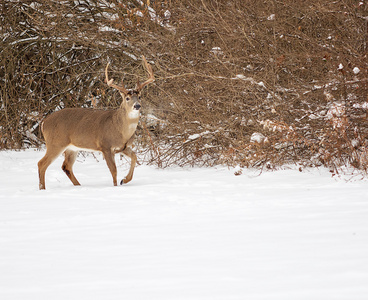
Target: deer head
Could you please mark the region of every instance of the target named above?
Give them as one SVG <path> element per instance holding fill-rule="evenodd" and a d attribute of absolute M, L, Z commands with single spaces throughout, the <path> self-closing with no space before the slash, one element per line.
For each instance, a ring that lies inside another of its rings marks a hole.
<path fill-rule="evenodd" d="M 123 100 L 121 104 L 121 108 L 126 108 L 132 115 L 136 114 L 134 112 L 139 110 L 141 108 L 140 99 L 142 90 L 145 86 L 154 81 L 154 75 L 151 66 L 147 62 L 147 61 L 143 55 L 142 58 L 145 67 L 149 74 L 149 78 L 140 85 L 138 77 L 137 82 L 135 89 L 131 90 L 127 90 L 122 82 L 120 86 L 113 83 L 113 79 L 108 79 L 108 72 L 109 62 L 105 69 L 105 80 L 108 86 L 112 87 L 118 90 L 122 96 Z"/>

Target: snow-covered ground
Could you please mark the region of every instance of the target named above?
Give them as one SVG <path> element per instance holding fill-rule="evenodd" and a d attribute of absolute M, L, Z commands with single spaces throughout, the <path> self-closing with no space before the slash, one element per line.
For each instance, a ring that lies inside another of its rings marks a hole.
<path fill-rule="evenodd" d="M 0 299 L 33 299 L 88 300 L 93 299 L 166 300 L 187 299 L 210 300 L 254 299 L 275 300 L 326 300 L 336 299 L 347 300 L 368 299 L 368 182 L 364 180 L 348 181 L 332 178 L 327 170 L 307 170 L 301 173 L 297 169 L 263 173 L 260 177 L 256 171 L 244 170 L 242 176 L 234 176 L 234 171 L 226 168 L 180 169 L 176 168 L 162 170 L 146 166 L 137 167 L 133 181 L 125 186 L 113 187 L 110 174 L 101 156 L 80 157 L 75 165 L 75 173 L 82 186 L 75 188 L 61 170 L 62 157 L 52 164 L 46 174 L 46 191 L 38 191 L 37 161 L 44 155 L 43 151 L 28 150 L 19 152 L 11 151 L 0 151 Z M 127 171 L 129 165 L 117 157 L 120 181 Z"/>

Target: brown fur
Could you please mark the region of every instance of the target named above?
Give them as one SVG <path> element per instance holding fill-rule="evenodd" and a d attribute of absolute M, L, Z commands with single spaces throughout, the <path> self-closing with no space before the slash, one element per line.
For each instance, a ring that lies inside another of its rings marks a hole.
<path fill-rule="evenodd" d="M 139 111 L 140 105 L 138 101 L 140 97 L 140 91 L 144 86 L 153 81 L 153 73 L 143 56 L 143 60 L 149 72 L 150 77 L 145 83 L 138 85 L 136 90 L 132 92 L 127 90 L 121 86 L 114 85 L 112 80 L 108 79 L 106 66 L 106 81 L 108 85 L 118 89 L 123 99 L 122 103 L 119 109 L 113 110 L 102 110 L 82 108 L 67 108 L 53 113 L 44 120 L 41 127 L 45 140 L 47 150 L 45 156 L 38 162 L 39 178 L 39 189 L 45 189 L 45 172 L 48 167 L 60 154 L 64 153 L 65 158 L 62 165 L 62 169 L 74 185 L 80 185 L 73 172 L 72 167 L 80 149 L 85 150 L 98 151 L 102 152 L 112 176 L 114 185 L 117 186 L 117 173 L 115 161 L 115 154 L 121 152 L 131 159 L 131 164 L 129 172 L 122 182 L 126 183 L 132 180 L 134 170 L 137 159 L 135 154 L 131 148 L 139 118 Z"/>

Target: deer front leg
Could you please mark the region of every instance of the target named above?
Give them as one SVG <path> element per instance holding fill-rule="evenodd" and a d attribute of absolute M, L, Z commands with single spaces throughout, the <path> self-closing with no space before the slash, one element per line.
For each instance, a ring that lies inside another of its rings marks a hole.
<path fill-rule="evenodd" d="M 114 152 L 111 151 L 111 149 L 107 149 L 109 150 L 104 150 L 102 151 L 109 169 L 111 173 L 113 180 L 114 187 L 115 186 L 117 186 L 117 170 L 115 162 L 115 156 Z"/>
<path fill-rule="evenodd" d="M 136 154 L 134 153 L 130 147 L 127 147 L 124 151 L 123 149 L 123 154 L 124 154 L 130 158 L 131 160 L 130 170 L 129 171 L 126 177 L 122 180 L 121 179 L 120 185 L 130 182 L 132 180 L 133 174 L 137 160 Z"/>

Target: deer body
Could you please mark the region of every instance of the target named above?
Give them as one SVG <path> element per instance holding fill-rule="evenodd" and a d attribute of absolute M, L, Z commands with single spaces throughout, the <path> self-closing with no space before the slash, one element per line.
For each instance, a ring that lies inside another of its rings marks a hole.
<path fill-rule="evenodd" d="M 102 110 L 83 108 L 67 108 L 54 113 L 44 120 L 42 127 L 43 134 L 47 144 L 52 144 L 52 147 L 68 148 L 73 149 L 73 146 L 84 150 L 101 151 L 105 148 L 109 148 L 112 150 L 123 149 L 134 134 L 138 123 L 139 117 L 134 118 L 130 118 L 126 111 L 120 108 L 116 110 Z M 66 132 L 69 134 L 63 135 L 55 135 L 56 132 Z"/>
<path fill-rule="evenodd" d="M 41 127 L 45 140 L 47 150 L 45 156 L 38 162 L 39 178 L 39 189 L 45 189 L 45 173 L 48 166 L 63 152 L 65 157 L 62 168 L 74 185 L 80 185 L 73 172 L 72 167 L 80 150 L 98 151 L 102 152 L 113 178 L 113 184 L 117 186 L 117 173 L 115 161 L 115 154 L 121 152 L 131 159 L 131 164 L 130 169 L 127 175 L 121 182 L 121 184 L 131 181 L 137 159 L 135 154 L 130 148 L 133 142 L 135 132 L 138 124 L 141 106 L 139 102 L 141 89 L 146 85 L 154 80 L 153 73 L 151 68 L 143 56 L 143 60 L 149 72 L 150 76 L 148 80 L 142 84 L 138 83 L 136 89 L 128 91 L 124 87 L 113 84 L 113 81 L 108 79 L 106 66 L 106 81 L 108 85 L 119 90 L 123 100 L 119 109 L 113 110 L 103 110 L 83 108 L 67 108 L 53 113 L 44 120 Z"/>

